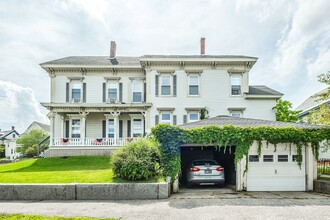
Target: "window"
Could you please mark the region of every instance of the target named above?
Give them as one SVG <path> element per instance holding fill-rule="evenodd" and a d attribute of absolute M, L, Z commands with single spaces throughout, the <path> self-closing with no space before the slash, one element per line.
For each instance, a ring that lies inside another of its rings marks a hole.
<path fill-rule="evenodd" d="M 232 117 L 239 118 L 241 117 L 241 113 L 239 112 L 232 112 L 231 115 Z"/>
<path fill-rule="evenodd" d="M 257 155 L 249 155 L 249 162 L 259 162 L 259 156 Z"/>
<path fill-rule="evenodd" d="M 171 94 L 171 76 L 169 75 L 162 75 L 161 78 L 161 95 L 168 96 L 172 95 Z"/>
<path fill-rule="evenodd" d="M 109 84 L 108 93 L 108 102 L 112 103 L 117 101 L 118 99 L 118 86 L 117 82 L 111 82 L 110 80 Z"/>
<path fill-rule="evenodd" d="M 142 82 L 140 81 L 133 81 L 133 102 L 142 102 Z"/>
<path fill-rule="evenodd" d="M 142 119 L 133 119 L 133 137 L 141 137 L 143 134 L 143 130 Z"/>
<path fill-rule="evenodd" d="M 197 75 L 190 75 L 189 78 L 189 95 L 192 96 L 198 96 L 199 94 L 199 76 Z"/>
<path fill-rule="evenodd" d="M 199 120 L 199 113 L 189 113 L 189 122 L 194 122 Z"/>
<path fill-rule="evenodd" d="M 17 136 L 14 134 L 11 136 L 14 138 Z"/>
<path fill-rule="evenodd" d="M 12 148 L 11 150 L 11 154 L 13 154 L 14 153 Z"/>
<path fill-rule="evenodd" d="M 237 74 L 233 74 L 232 76 L 231 74 L 231 95 L 241 95 L 241 76 Z"/>
<path fill-rule="evenodd" d="M 71 87 L 72 85 L 72 101 L 75 102 L 80 102 L 81 98 L 81 81 L 79 80 L 72 80 Z"/>
<path fill-rule="evenodd" d="M 264 155 L 263 158 L 263 162 L 273 162 L 273 155 Z"/>
<path fill-rule="evenodd" d="M 171 124 L 171 114 L 169 113 L 162 113 L 161 116 L 161 122 L 159 123 L 166 124 Z"/>
<path fill-rule="evenodd" d="M 109 119 L 108 122 L 108 138 L 114 138 L 115 136 L 115 130 L 114 119 Z"/>
<path fill-rule="evenodd" d="M 302 162 L 303 160 L 302 154 L 301 156 L 297 155 L 292 155 L 292 162 L 298 162 L 298 160 L 300 157 Z"/>
<path fill-rule="evenodd" d="M 72 127 L 71 131 L 72 131 L 71 137 L 74 138 L 80 138 L 80 119 L 73 119 L 72 122 Z"/>
<path fill-rule="evenodd" d="M 288 155 L 278 155 L 278 162 L 288 162 Z"/>

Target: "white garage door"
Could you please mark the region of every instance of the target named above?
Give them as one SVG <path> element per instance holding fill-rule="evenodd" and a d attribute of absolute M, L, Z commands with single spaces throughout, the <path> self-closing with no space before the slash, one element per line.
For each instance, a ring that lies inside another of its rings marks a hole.
<path fill-rule="evenodd" d="M 247 177 L 247 191 L 305 191 L 305 158 L 304 149 L 302 154 L 303 160 L 301 168 L 298 165 L 296 161 L 297 157 L 296 151 L 292 149 L 291 154 L 289 148 L 284 146 L 280 145 L 275 153 L 273 147 L 263 148 L 260 158 L 254 150 L 250 151 L 249 156 L 248 168 Z"/>

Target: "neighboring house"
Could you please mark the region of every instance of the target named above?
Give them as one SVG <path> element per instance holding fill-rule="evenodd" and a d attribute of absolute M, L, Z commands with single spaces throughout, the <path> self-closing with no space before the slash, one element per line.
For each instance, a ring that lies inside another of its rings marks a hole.
<path fill-rule="evenodd" d="M 296 146 L 283 143 L 278 143 L 275 150 L 274 144 L 267 144 L 266 141 L 262 141 L 262 148 L 260 158 L 258 154 L 258 145 L 256 141 L 250 147 L 247 160 L 244 158 L 236 164 L 234 164 L 234 158 L 236 146 L 227 146 L 227 151 L 219 150 L 199 144 L 183 144 L 180 146 L 181 150 L 181 155 L 182 167 L 184 167 L 193 159 L 202 159 L 206 158 L 218 160 L 224 168 L 226 176 L 226 181 L 232 184 L 236 185 L 236 190 L 259 191 L 305 191 L 313 190 L 313 181 L 317 176 L 316 162 L 311 147 L 302 146 L 302 162 L 301 167 L 298 166 L 297 161 L 298 154 Z M 226 116 L 218 116 L 200 121 L 179 126 L 184 129 L 199 128 L 210 125 L 221 127 L 225 125 L 231 125 L 239 127 L 290 127 L 308 129 L 319 129 L 323 126 L 295 123 L 245 118 L 238 118 Z M 248 166 L 247 174 L 245 171 Z"/>
<path fill-rule="evenodd" d="M 327 91 L 327 89 L 325 89 L 315 94 L 307 99 L 295 109 L 298 111 L 298 110 L 302 111 L 299 113 L 299 121 L 307 123 L 309 114 L 314 110 L 318 109 L 321 105 L 328 104 L 330 103 L 330 97 L 325 100 L 321 101 L 318 101 L 318 98 L 314 96 L 316 96 L 323 93 Z M 322 143 L 320 147 L 319 158 L 326 158 L 330 159 L 330 151 L 329 149 L 325 149 L 323 144 Z"/>
<path fill-rule="evenodd" d="M 16 143 L 16 139 L 20 136 L 18 132 L 16 131 L 14 126 L 13 125 L 11 130 L 2 131 L 0 128 L 0 145 L 4 145 L 5 147 L 5 157 L 12 160 L 15 159 L 21 155 L 15 151 L 17 146 Z"/>
<path fill-rule="evenodd" d="M 50 126 L 46 124 L 41 123 L 36 121 L 33 121 L 24 132 L 24 133 L 21 134 L 24 135 L 32 131 L 33 130 L 41 130 L 48 134 L 50 134 Z"/>
<path fill-rule="evenodd" d="M 116 56 L 116 42 L 111 42 L 110 56 L 80 56 L 68 57 L 39 64 L 50 75 L 51 94 L 50 103 L 41 103 L 49 110 L 50 128 L 50 147 L 46 156 L 87 155 L 98 155 L 107 154 L 118 147 L 123 145 L 132 138 L 138 137 L 150 132 L 152 127 L 160 123 L 178 125 L 199 120 L 201 109 L 207 107 L 210 117 L 221 115 L 230 115 L 236 117 L 243 117 L 260 119 L 275 120 L 275 113 L 272 109 L 283 94 L 262 85 L 249 85 L 249 78 L 250 70 L 257 61 L 255 57 L 228 55 L 205 55 L 205 39 L 201 39 L 201 55 L 147 55 L 135 57 Z"/>

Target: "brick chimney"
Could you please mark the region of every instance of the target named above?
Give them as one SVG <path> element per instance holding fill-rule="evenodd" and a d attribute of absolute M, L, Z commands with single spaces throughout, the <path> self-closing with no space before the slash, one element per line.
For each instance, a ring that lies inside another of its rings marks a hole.
<path fill-rule="evenodd" d="M 12 126 L 12 130 L 15 130 L 15 126 Z"/>
<path fill-rule="evenodd" d="M 203 36 L 200 40 L 200 55 L 205 55 L 205 39 Z"/>
<path fill-rule="evenodd" d="M 116 55 L 116 42 L 115 41 L 111 41 L 110 52 L 110 59 L 115 59 Z"/>

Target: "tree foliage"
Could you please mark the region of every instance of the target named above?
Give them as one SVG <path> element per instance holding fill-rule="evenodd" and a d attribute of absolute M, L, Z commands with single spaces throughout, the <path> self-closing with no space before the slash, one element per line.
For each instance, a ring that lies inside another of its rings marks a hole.
<path fill-rule="evenodd" d="M 299 113 L 302 111 L 298 111 L 290 110 L 292 107 L 292 103 L 286 100 L 279 99 L 277 102 L 275 107 L 272 108 L 276 110 L 276 119 L 277 121 L 290 122 L 297 122 L 299 118 Z"/>
<path fill-rule="evenodd" d="M 5 156 L 5 145 L 0 144 L 0 158 L 4 158 Z"/>
<path fill-rule="evenodd" d="M 33 146 L 36 148 L 37 145 L 48 136 L 48 134 L 41 130 L 36 129 L 34 130 L 33 130 L 27 134 L 24 135 L 18 139 L 16 140 L 17 144 L 21 144 L 22 145 L 20 154 L 21 153 L 25 156 L 31 155 L 30 153 L 34 151 L 32 151 Z M 26 155 L 26 152 L 29 147 L 29 153 L 30 154 Z M 30 148 L 31 146 L 32 148 Z"/>

